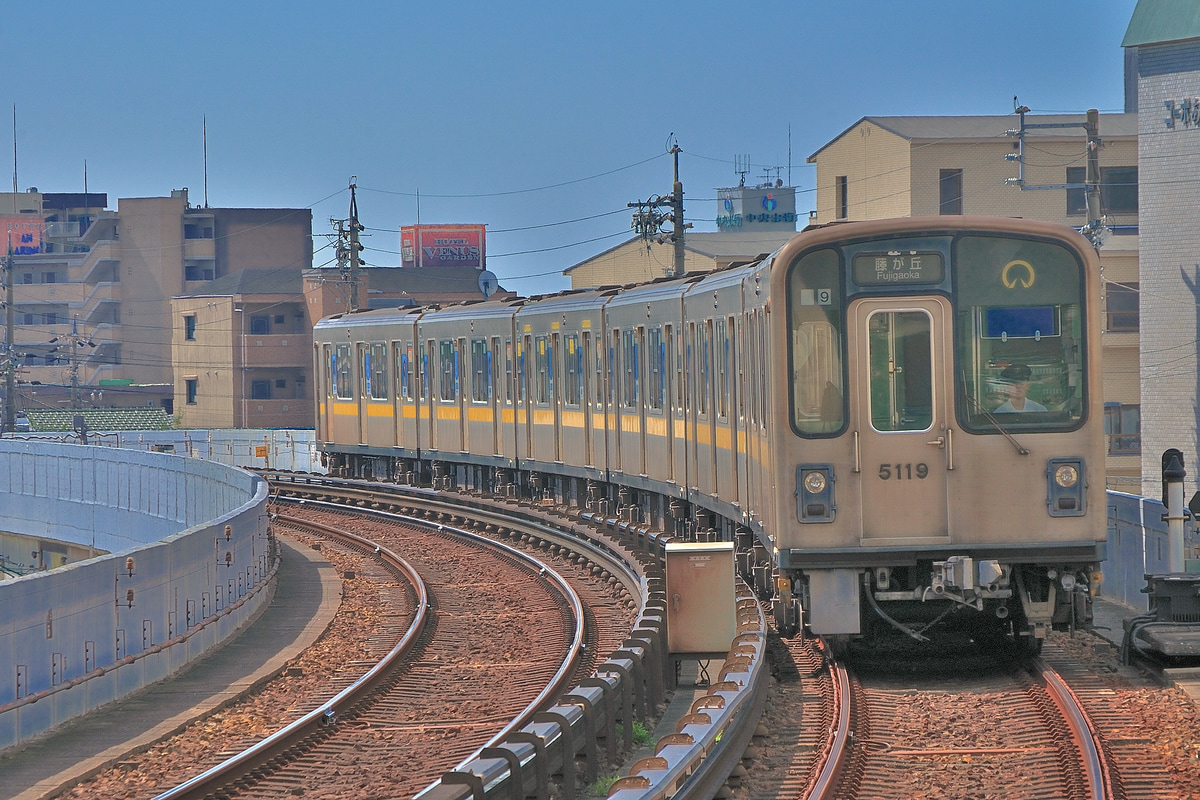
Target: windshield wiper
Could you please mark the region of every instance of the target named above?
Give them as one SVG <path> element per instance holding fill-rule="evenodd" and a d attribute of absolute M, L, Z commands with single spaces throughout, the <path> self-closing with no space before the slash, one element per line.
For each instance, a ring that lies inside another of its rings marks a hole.
<path fill-rule="evenodd" d="M 1019 455 L 1028 455 L 1030 451 L 1026 448 L 1006 429 L 1001 424 L 992 413 L 987 410 L 968 390 L 966 372 L 962 373 L 963 383 L 963 392 L 975 409 L 985 417 L 995 429 L 1001 433 L 1014 447 Z"/>

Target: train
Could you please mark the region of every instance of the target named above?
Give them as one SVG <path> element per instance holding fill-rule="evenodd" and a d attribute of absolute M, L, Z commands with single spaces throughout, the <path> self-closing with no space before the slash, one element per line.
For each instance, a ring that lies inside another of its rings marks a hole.
<path fill-rule="evenodd" d="M 1049 631 L 1087 627 L 1106 541 L 1098 257 L 1090 244 L 1072 228 L 1020 219 L 942 216 L 813 225 L 775 251 L 716 271 L 537 296 L 436 307 L 367 310 L 328 317 L 314 327 L 316 430 L 321 458 L 333 475 L 484 493 L 579 509 L 683 540 L 735 542 L 737 568 L 770 606 L 781 635 L 818 634 L 840 649 L 890 634 L 906 641 L 935 641 L 942 632 L 999 637 L 1036 653 Z"/>

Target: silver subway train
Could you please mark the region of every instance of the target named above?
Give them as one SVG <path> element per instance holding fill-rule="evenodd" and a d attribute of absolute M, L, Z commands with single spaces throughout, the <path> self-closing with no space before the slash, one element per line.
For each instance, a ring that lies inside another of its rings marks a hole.
<path fill-rule="evenodd" d="M 739 568 L 772 604 L 778 629 L 787 636 L 805 629 L 843 644 L 893 631 L 921 641 L 953 628 L 1000 633 L 1036 651 L 1048 630 L 1087 625 L 1105 540 L 1098 258 L 1088 243 L 1068 227 L 999 218 L 939 217 L 838 224 L 804 231 L 773 254 L 711 273 L 516 300 L 408 310 L 375 310 L 330 317 L 316 325 L 317 440 L 333 474 L 514 496 L 583 508 L 673 537 L 737 542 Z"/>

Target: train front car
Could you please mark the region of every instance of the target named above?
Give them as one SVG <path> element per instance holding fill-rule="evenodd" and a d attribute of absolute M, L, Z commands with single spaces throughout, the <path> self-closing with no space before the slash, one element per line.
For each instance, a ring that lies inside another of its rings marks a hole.
<path fill-rule="evenodd" d="M 801 624 L 839 644 L 896 633 L 919 640 L 934 640 L 957 629 L 972 637 L 1003 634 L 1036 653 L 1048 630 L 1084 626 L 1090 617 L 1090 593 L 1104 546 L 1103 420 L 1099 362 L 1097 255 L 1083 238 L 1066 227 L 1017 220 L 945 217 L 842 224 L 800 234 L 777 255 L 771 281 L 777 312 L 774 316 L 776 387 L 776 617 L 784 633 L 795 633 Z"/>

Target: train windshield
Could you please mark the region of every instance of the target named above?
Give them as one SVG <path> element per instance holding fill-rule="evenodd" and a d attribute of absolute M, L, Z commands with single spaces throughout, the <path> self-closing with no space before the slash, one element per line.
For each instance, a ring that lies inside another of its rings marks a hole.
<path fill-rule="evenodd" d="M 796 262 L 789 275 L 789 304 L 791 394 L 794 426 L 799 433 L 810 436 L 832 435 L 841 431 L 845 423 L 842 355 L 843 351 L 842 286 L 839 254 L 827 248 L 807 254 Z"/>
<path fill-rule="evenodd" d="M 1061 245 L 1006 237 L 968 236 L 957 241 L 955 254 L 957 309 L 956 334 L 956 392 L 959 418 L 965 429 L 988 433 L 1002 429 L 1057 430 L 1074 428 L 1082 421 L 1085 405 L 1084 324 L 1082 266 L 1077 257 Z"/>

